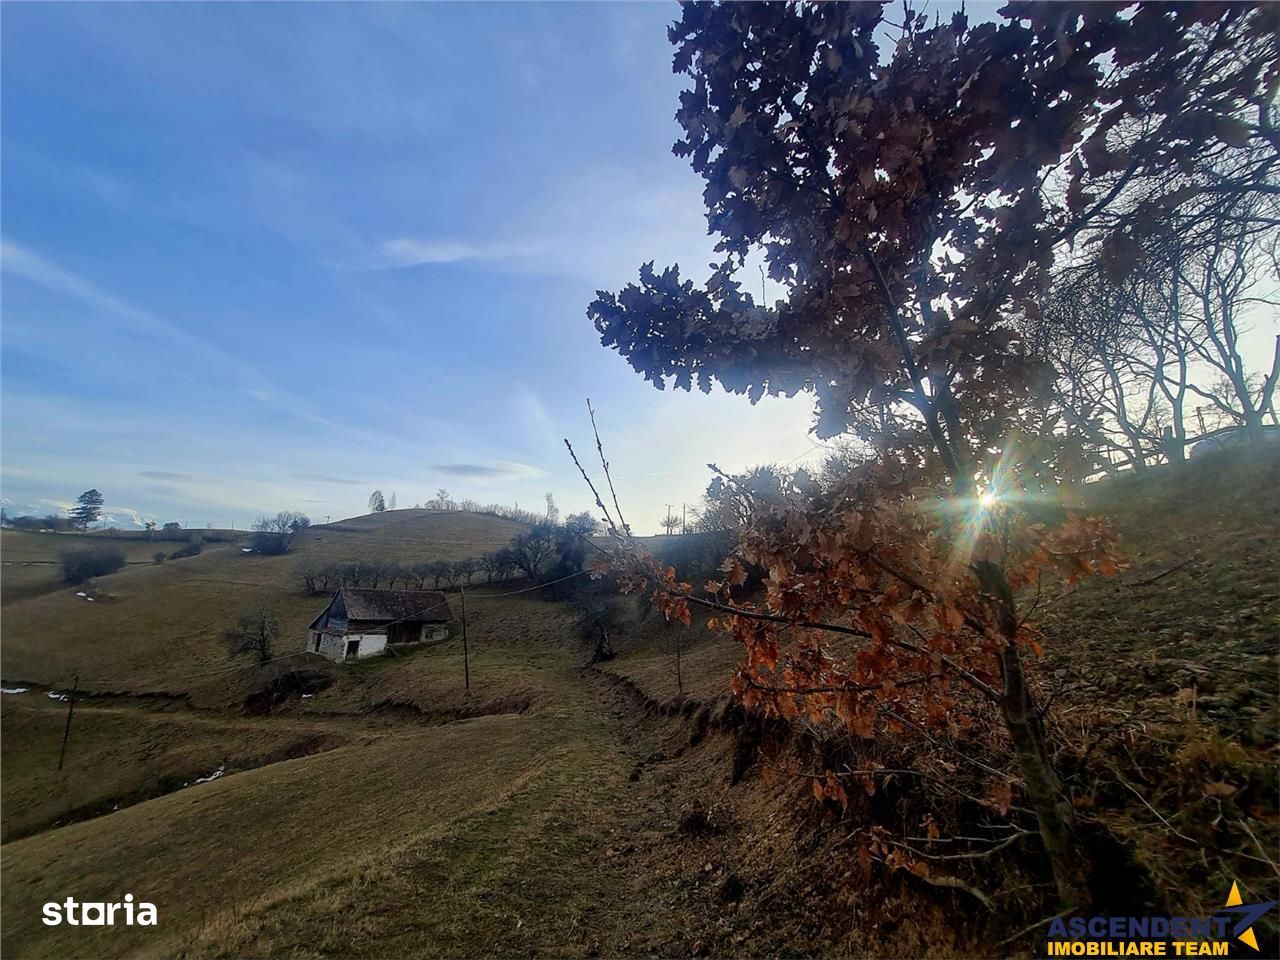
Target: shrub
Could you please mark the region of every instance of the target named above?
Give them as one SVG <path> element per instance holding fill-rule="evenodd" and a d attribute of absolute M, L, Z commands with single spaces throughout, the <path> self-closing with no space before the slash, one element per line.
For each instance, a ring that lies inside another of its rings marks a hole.
<path fill-rule="evenodd" d="M 283 511 L 272 517 L 262 517 L 255 524 L 251 545 L 254 552 L 269 556 L 281 555 L 289 552 L 294 538 L 300 532 L 310 526 L 310 519 L 303 514 L 293 511 Z"/>
<path fill-rule="evenodd" d="M 61 555 L 61 563 L 64 582 L 71 584 L 79 584 L 93 577 L 114 573 L 126 565 L 124 554 L 118 547 L 107 545 L 95 546 L 64 551 Z"/>
<path fill-rule="evenodd" d="M 254 553 L 269 556 L 283 555 L 288 552 L 289 544 L 287 537 L 283 534 L 265 531 L 257 531 L 251 539 L 251 547 Z"/>
<path fill-rule="evenodd" d="M 174 551 L 169 554 L 169 559 L 177 559 L 199 555 L 202 549 L 202 538 L 197 534 L 193 534 L 187 544 Z"/>
<path fill-rule="evenodd" d="M 152 559 L 154 564 L 159 564 L 163 562 L 166 558 L 166 554 L 162 551 L 158 551 L 154 553 Z"/>

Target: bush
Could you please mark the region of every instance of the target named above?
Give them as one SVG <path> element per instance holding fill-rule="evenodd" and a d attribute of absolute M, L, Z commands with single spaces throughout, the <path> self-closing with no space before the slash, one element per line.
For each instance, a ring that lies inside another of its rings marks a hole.
<path fill-rule="evenodd" d="M 188 543 L 184 546 L 174 551 L 169 554 L 169 559 L 177 559 L 199 555 L 202 550 L 202 538 L 197 534 L 192 536 Z"/>
<path fill-rule="evenodd" d="M 254 532 L 250 542 L 253 552 L 261 555 L 270 556 L 282 555 L 288 552 L 289 544 L 287 536 L 283 534 L 265 531 Z"/>
<path fill-rule="evenodd" d="M 282 511 L 271 517 L 262 517 L 253 525 L 254 532 L 251 542 L 252 549 L 257 553 L 269 556 L 281 555 L 289 552 L 295 536 L 310 526 L 310 519 L 297 511 Z"/>
<path fill-rule="evenodd" d="M 65 551 L 61 555 L 61 564 L 64 582 L 71 584 L 79 584 L 93 577 L 115 573 L 127 564 L 123 553 L 117 546 L 103 545 Z"/>
<path fill-rule="evenodd" d="M 166 558 L 166 554 L 162 551 L 157 551 L 159 552 L 154 553 L 152 559 L 154 564 L 159 564 L 163 562 Z"/>

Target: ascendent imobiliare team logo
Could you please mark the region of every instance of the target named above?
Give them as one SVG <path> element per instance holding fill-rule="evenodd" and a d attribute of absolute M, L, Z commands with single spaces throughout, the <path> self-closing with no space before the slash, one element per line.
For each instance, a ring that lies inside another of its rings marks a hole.
<path fill-rule="evenodd" d="M 1280 901 L 1244 905 L 1237 885 L 1234 881 L 1224 907 L 1209 916 L 1199 917 L 1168 916 L 1108 917 L 1104 916 L 1055 918 L 1048 931 L 1047 956 L 1052 957 L 1226 957 L 1252 954 L 1237 949 L 1235 955 L 1231 951 L 1237 940 L 1256 953 L 1260 948 L 1252 926 Z"/>

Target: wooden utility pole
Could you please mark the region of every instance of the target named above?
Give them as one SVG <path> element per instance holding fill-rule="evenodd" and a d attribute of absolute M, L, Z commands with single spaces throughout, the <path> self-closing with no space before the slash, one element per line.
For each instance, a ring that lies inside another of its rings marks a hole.
<path fill-rule="evenodd" d="M 687 522 L 687 504 L 682 503 L 682 519 L 681 530 L 683 535 L 688 533 Z"/>
<path fill-rule="evenodd" d="M 469 654 L 467 632 L 467 624 L 465 606 L 465 589 L 460 589 L 462 621 L 462 634 L 464 653 L 464 683 L 466 691 L 469 693 L 470 686 L 469 681 Z"/>
<path fill-rule="evenodd" d="M 75 697 L 78 686 L 78 673 L 73 678 L 73 685 L 69 696 L 68 709 L 57 769 L 62 771 L 66 751 L 69 739 L 71 728 Z"/>

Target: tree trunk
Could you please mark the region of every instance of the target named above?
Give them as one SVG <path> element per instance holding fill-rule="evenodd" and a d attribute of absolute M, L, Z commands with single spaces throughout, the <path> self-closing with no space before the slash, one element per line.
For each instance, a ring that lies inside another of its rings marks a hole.
<path fill-rule="evenodd" d="M 1014 747 L 1028 798 L 1037 817 L 1040 836 L 1050 864 L 1061 905 L 1064 909 L 1086 907 L 1090 901 L 1088 881 L 1088 862 L 1075 830 L 1074 811 L 1049 758 L 1042 722 L 1023 672 L 1016 640 L 1017 625 L 1013 597 L 1003 570 L 988 560 L 973 565 L 996 613 L 1000 632 L 1006 641 L 1000 655 L 1004 686 L 1000 707 Z"/>
<path fill-rule="evenodd" d="M 1010 639 L 1001 654 L 1001 663 L 1005 678 L 1005 695 L 1000 706 L 1016 752 L 1029 800 L 1038 820 L 1040 836 L 1050 862 L 1061 905 L 1065 908 L 1079 908 L 1088 904 L 1090 899 L 1087 879 L 1088 865 L 1075 830 L 1074 811 L 1048 756 L 1042 724 L 1023 674 L 1017 646 Z"/>

